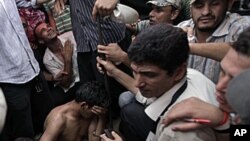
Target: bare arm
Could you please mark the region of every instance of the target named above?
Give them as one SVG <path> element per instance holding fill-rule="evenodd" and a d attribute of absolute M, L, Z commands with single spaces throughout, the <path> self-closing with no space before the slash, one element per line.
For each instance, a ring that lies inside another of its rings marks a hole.
<path fill-rule="evenodd" d="M 52 12 L 51 11 L 47 11 L 49 22 L 52 28 L 53 27 L 56 31 L 57 29 L 54 17 L 52 16 Z"/>
<path fill-rule="evenodd" d="M 65 122 L 66 122 L 64 118 L 65 117 L 60 114 L 57 115 L 53 116 L 55 115 L 48 116 L 45 122 L 45 130 L 40 140 L 41 141 L 54 141 L 58 140 L 58 136 L 61 134 L 65 127 Z"/>
<path fill-rule="evenodd" d="M 62 87 L 67 87 L 71 84 L 72 80 L 73 71 L 72 68 L 73 70 L 72 61 L 73 49 L 73 45 L 68 39 L 65 43 L 63 50 L 64 66 L 64 70 L 62 71 L 66 74 L 64 75 L 62 75 L 62 80 L 60 81 L 60 85 L 64 86 Z"/>
<path fill-rule="evenodd" d="M 191 54 L 197 55 L 213 59 L 219 61 L 223 60 L 222 59 L 228 51 L 230 48 L 230 44 L 228 43 L 190 43 L 190 48 Z"/>
<path fill-rule="evenodd" d="M 95 115 L 96 113 L 96 117 L 92 120 L 88 130 L 89 140 L 90 141 L 100 141 L 100 137 L 97 135 L 101 135 L 103 132 L 106 126 L 106 117 L 107 109 L 97 106 L 94 106 L 91 110 Z"/>

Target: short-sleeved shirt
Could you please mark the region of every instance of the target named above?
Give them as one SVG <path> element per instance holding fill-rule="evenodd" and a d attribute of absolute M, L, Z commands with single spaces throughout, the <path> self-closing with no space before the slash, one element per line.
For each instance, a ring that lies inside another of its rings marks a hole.
<path fill-rule="evenodd" d="M 217 42 L 224 43 L 222 42 L 228 43 L 233 42 L 237 40 L 239 34 L 245 29 L 250 26 L 250 18 L 245 16 L 240 16 L 239 14 L 235 14 L 227 13 L 225 18 L 224 20 L 217 29 L 213 32 L 211 36 L 207 38 L 206 43 L 213 42 Z M 217 83 L 219 77 L 220 69 L 220 65 L 218 61 L 204 57 L 196 55 L 190 55 L 188 65 L 188 67 L 193 68 L 203 73 L 204 74 L 215 83 Z M 188 26 L 194 28 L 194 23 L 192 19 L 179 23 L 178 27 L 184 27 Z M 196 42 L 196 40 L 195 40 L 191 42 Z"/>
<path fill-rule="evenodd" d="M 63 34 L 58 37 L 64 46 L 64 43 L 68 40 L 70 40 L 74 45 L 72 60 L 73 66 L 72 70 L 73 70 L 72 80 L 73 80 L 68 88 L 62 87 L 65 93 L 72 87 L 76 84 L 75 83 L 80 81 L 78 69 L 77 58 L 76 45 L 72 31 L 71 31 Z M 43 60 L 44 64 L 47 69 L 53 76 L 54 77 L 64 69 L 64 64 L 55 54 L 54 56 L 53 51 L 52 53 L 48 47 L 45 52 Z"/>

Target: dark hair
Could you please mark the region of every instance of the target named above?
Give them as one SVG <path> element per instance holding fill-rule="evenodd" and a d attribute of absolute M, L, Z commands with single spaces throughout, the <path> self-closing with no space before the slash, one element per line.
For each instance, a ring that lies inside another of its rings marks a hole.
<path fill-rule="evenodd" d="M 87 82 L 81 85 L 76 92 L 75 101 L 79 103 L 80 102 L 85 101 L 88 105 L 92 106 L 95 105 L 103 107 L 107 107 L 109 106 L 111 102 L 110 98 L 105 89 L 104 85 L 100 82 L 94 81 L 90 81 L 92 82 Z"/>
<path fill-rule="evenodd" d="M 180 28 L 174 27 L 171 25 L 163 23 L 151 26 L 143 31 L 139 34 L 131 45 L 128 50 L 128 55 L 130 60 L 135 63 L 138 64 L 143 63 L 147 63 L 155 65 L 167 71 L 169 75 L 172 75 L 174 72 L 179 66 L 187 61 L 189 54 L 189 44 L 187 38 L 187 33 L 186 33 Z"/>
<path fill-rule="evenodd" d="M 237 40 L 238 41 L 235 41 L 232 45 L 232 46 L 237 52 L 250 57 L 250 39 L 249 41 L 250 37 L 250 27 L 249 27 L 243 31 L 239 36 Z"/>

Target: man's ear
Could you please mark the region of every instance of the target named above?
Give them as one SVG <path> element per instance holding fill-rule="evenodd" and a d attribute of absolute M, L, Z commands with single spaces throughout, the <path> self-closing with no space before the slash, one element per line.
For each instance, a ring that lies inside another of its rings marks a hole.
<path fill-rule="evenodd" d="M 81 107 L 83 107 L 87 105 L 88 104 L 84 101 L 82 102 L 80 102 Z"/>
<path fill-rule="evenodd" d="M 175 81 L 179 81 L 180 80 L 186 75 L 187 67 L 187 63 L 183 63 L 180 67 L 177 68 L 174 75 L 175 75 L 174 78 L 175 76 Z"/>
<path fill-rule="evenodd" d="M 176 19 L 178 16 L 180 12 L 180 10 L 178 9 L 173 11 L 172 11 L 171 15 L 171 19 L 172 21 Z"/>

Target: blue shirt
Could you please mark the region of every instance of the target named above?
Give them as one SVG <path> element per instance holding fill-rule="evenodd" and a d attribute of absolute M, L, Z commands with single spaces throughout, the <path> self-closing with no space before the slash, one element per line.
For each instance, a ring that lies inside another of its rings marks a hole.
<path fill-rule="evenodd" d="M 0 37 L 0 83 L 5 83 L 20 84 L 25 83 L 31 80 L 36 76 L 37 76 L 40 70 L 38 63 L 35 58 L 32 50 L 30 46 L 21 22 L 16 5 L 15 0 L 0 0 Z"/>
<path fill-rule="evenodd" d="M 95 51 L 97 47 L 98 43 L 98 32 L 97 23 L 93 21 L 92 16 L 92 8 L 93 10 L 95 0 L 71 0 L 70 3 L 71 12 L 72 26 L 73 31 L 74 35 L 77 45 L 77 51 L 80 52 L 86 52 Z M 117 23 L 108 18 L 109 19 L 105 19 L 103 23 L 101 24 L 103 37 L 104 37 L 104 42 L 105 44 L 118 42 L 124 38 L 125 34 L 125 24 Z"/>

